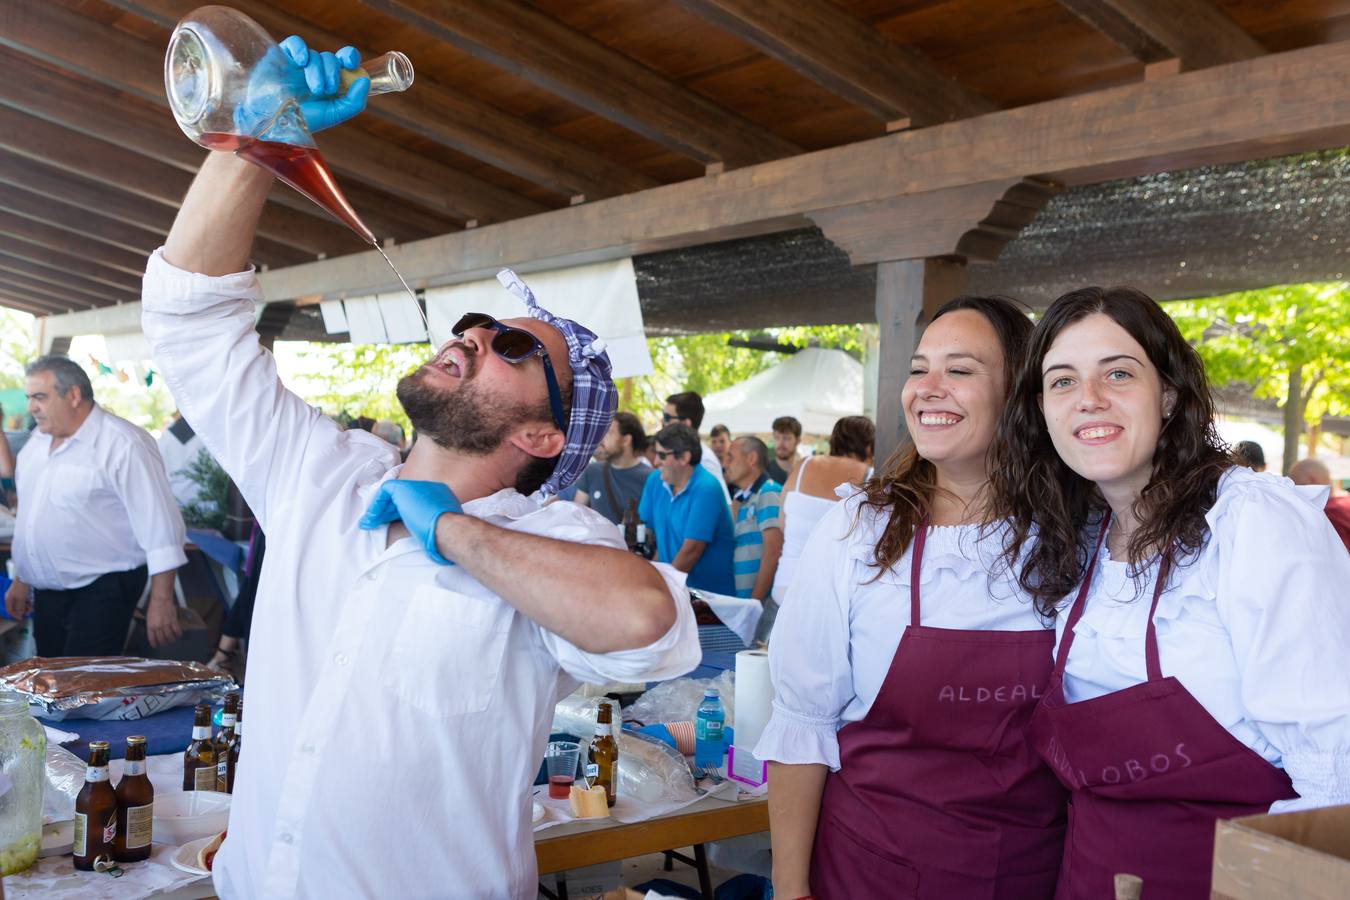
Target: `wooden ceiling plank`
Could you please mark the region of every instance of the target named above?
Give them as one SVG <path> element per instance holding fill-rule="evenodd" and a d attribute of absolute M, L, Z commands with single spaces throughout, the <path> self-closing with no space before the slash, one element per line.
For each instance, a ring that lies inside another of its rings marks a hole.
<path fill-rule="evenodd" d="M 382 96 L 367 108 L 372 115 L 562 195 L 584 194 L 593 200 L 657 186 L 658 181 L 614 162 L 590 150 L 505 113 L 491 105 L 433 81 L 418 72 L 414 91 Z M 253 18 L 276 37 L 299 33 L 311 46 L 332 50 L 360 39 L 359 35 L 340 35 L 288 13 L 274 5 L 253 0 L 232 0 L 231 5 Z M 106 0 L 113 5 L 169 28 L 199 4 L 201 0 Z M 389 48 L 367 46 L 359 48 L 374 54 Z"/>
<path fill-rule="evenodd" d="M 1267 54 L 1266 49 L 1211 0 L 1061 0 L 1065 6 L 1144 63 L 1160 62 L 1157 48 L 1162 47 L 1167 56 L 1178 58 L 1184 70 L 1192 70 L 1252 59 Z"/>
<path fill-rule="evenodd" d="M 0 272 L 0 291 L 7 289 L 21 291 L 26 295 L 51 305 L 54 311 L 62 311 L 78 308 L 93 308 L 102 304 L 91 299 L 56 290 L 49 286 L 43 287 L 40 282 L 35 282 L 31 279 L 25 280 Z"/>
<path fill-rule="evenodd" d="M 943 75 L 919 53 L 887 37 L 830 0 L 676 0 L 682 7 L 796 70 L 837 95 L 867 109 L 885 122 L 907 117 L 915 127 L 992 112 L 998 105 Z"/>
<path fill-rule="evenodd" d="M 36 301 L 25 299 L 13 292 L 0 289 L 0 306 L 7 307 L 39 317 L 71 311 L 75 307 L 69 307 L 61 309 L 53 309 Z"/>
<path fill-rule="evenodd" d="M 7 0 L 7 14 L 0 18 L 0 43 L 138 96 L 160 106 L 167 106 L 163 80 L 163 51 L 155 45 L 44 0 Z M 377 159 L 368 155 L 369 144 L 354 137 L 356 130 L 337 130 L 323 137 L 323 155 L 350 175 L 438 210 L 456 208 L 457 218 L 499 221 L 547 209 L 534 201 L 406 149 L 390 144 Z"/>
<path fill-rule="evenodd" d="M 553 212 L 523 220 L 403 245 L 390 255 L 407 278 L 433 286 L 486 277 L 503 265 L 530 272 L 785 230 L 819 210 L 1030 174 L 1068 186 L 1344 146 L 1350 142 L 1350 55 L 1337 43 L 1261 57 L 1248 61 L 995 112 L 972 119 L 917 129 Z M 264 290 L 273 300 L 346 291 L 375 292 L 393 287 L 377 254 L 366 253 L 270 273 L 263 280 Z"/>
<path fill-rule="evenodd" d="M 153 235 L 154 246 L 162 245 L 175 215 L 172 209 L 108 185 L 44 166 L 32 160 L 0 150 L 0 183 L 18 187 L 79 209 L 85 214 L 92 214 L 113 220 L 120 227 L 136 228 Z M 258 263 L 279 266 L 293 265 L 312 259 L 313 255 L 264 237 L 255 238 L 253 256 Z"/>
<path fill-rule="evenodd" d="M 15 215 L 110 245 L 145 257 L 163 242 L 163 236 L 140 228 L 130 227 L 126 224 L 37 193 L 9 184 L 0 183 L 0 210 Z"/>
<path fill-rule="evenodd" d="M 12 257 L 0 257 L 0 276 L 10 283 L 94 306 L 137 299 L 133 296 L 127 296 L 88 282 L 82 282 L 72 276 L 57 280 L 42 276 L 42 269 Z M 38 276 L 29 273 L 34 269 L 39 270 Z"/>
<path fill-rule="evenodd" d="M 377 9 L 675 151 L 705 163 L 721 162 L 737 166 L 798 154 L 801 148 L 663 75 L 520 0 L 365 0 L 366 5 Z"/>
<path fill-rule="evenodd" d="M 144 157 L 137 153 L 28 115 L 0 104 L 0 146 L 15 154 L 80 175 L 103 181 L 176 210 L 193 178 L 188 173 Z M 305 250 L 311 255 L 335 255 L 359 248 L 363 244 L 355 234 L 334 222 L 331 226 L 307 214 L 271 204 L 264 210 L 259 231 L 266 236 Z"/>
<path fill-rule="evenodd" d="M 29 64 L 27 57 L 12 49 L 0 47 L 0 83 L 6 86 L 0 97 L 0 103 L 130 150 L 190 173 L 197 172 L 206 151 L 186 139 L 168 114 L 154 111 L 137 103 L 118 102 L 110 93 L 106 102 L 89 96 L 86 86 L 58 74 Z M 377 196 L 360 184 L 349 184 L 343 189 L 376 235 L 402 241 L 456 230 L 457 223 L 408 206 L 383 196 Z M 334 224 L 327 213 L 311 201 L 282 184 L 269 197 L 274 202 L 318 219 L 327 225 Z"/>
<path fill-rule="evenodd" d="M 139 291 L 133 291 L 92 281 L 75 274 L 53 269 L 47 266 L 7 254 L 0 247 L 0 271 L 12 277 L 22 276 L 62 290 L 72 291 L 96 301 L 115 303 L 139 299 Z"/>
<path fill-rule="evenodd" d="M 88 238 L 78 233 L 8 212 L 0 211 L 0 234 L 28 243 L 57 247 L 77 254 L 83 259 L 109 267 L 139 278 L 145 271 L 145 255 Z"/>
<path fill-rule="evenodd" d="M 56 248 L 22 241 L 0 235 L 0 252 L 60 272 L 74 273 L 88 280 L 112 287 L 138 297 L 140 292 L 140 278 L 83 258 Z"/>

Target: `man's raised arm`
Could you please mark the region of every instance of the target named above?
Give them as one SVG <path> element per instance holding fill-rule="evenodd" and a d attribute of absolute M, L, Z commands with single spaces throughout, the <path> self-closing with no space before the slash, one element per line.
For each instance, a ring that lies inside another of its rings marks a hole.
<path fill-rule="evenodd" d="M 247 268 L 249 255 L 262 209 L 273 180 L 271 174 L 230 153 L 217 151 L 209 154 L 186 196 L 169 234 L 163 253 L 165 261 L 185 271 L 211 276 L 221 276 L 240 272 Z"/>

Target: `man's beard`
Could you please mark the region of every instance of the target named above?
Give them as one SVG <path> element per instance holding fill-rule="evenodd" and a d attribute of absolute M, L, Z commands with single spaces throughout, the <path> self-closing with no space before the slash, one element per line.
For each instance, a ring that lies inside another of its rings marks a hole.
<path fill-rule="evenodd" d="M 419 437 L 427 437 L 441 447 L 471 455 L 487 455 L 499 448 L 511 430 L 531 420 L 549 420 L 551 413 L 525 403 L 504 401 L 495 397 L 475 380 L 462 381 L 457 389 L 440 389 L 429 383 L 426 370 L 420 369 L 400 379 L 397 388 L 397 396 Z"/>

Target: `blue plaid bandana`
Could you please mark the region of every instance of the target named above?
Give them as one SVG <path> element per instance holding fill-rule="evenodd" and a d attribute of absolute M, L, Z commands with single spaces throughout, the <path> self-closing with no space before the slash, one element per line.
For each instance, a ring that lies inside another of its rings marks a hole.
<path fill-rule="evenodd" d="M 611 377 L 612 368 L 603 339 L 577 322 L 554 315 L 540 306 L 529 287 L 510 269 L 502 269 L 497 276 L 500 283 L 526 303 L 529 315 L 556 328 L 565 337 L 572 374 L 571 409 L 566 436 L 566 445 L 550 478 L 540 489 L 545 497 L 557 494 L 576 481 L 585 469 L 606 432 L 617 408 L 617 391 Z"/>

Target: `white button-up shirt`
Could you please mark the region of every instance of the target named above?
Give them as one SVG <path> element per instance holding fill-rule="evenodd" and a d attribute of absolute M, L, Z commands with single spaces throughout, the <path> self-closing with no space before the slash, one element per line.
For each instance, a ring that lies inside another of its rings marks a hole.
<path fill-rule="evenodd" d="M 648 647 L 609 654 L 587 654 L 519 613 L 456 566 L 438 566 L 409 538 L 387 547 L 387 528 L 363 532 L 357 525 L 382 481 L 397 474 L 398 451 L 365 431 L 343 431 L 280 384 L 272 357 L 258 346 L 252 308 L 261 293 L 252 271 L 212 279 L 177 269 L 152 255 L 144 283 L 143 323 L 157 363 L 185 416 L 238 485 L 269 539 L 252 629 L 245 707 L 250 728 L 235 786 L 228 838 L 215 863 L 215 889 L 224 898 L 464 897 L 533 899 L 538 884 L 531 828 L 530 786 L 542 758 L 555 702 L 583 681 L 638 681 L 684 675 L 700 661 L 696 627 L 680 574 L 663 567 L 679 612 L 670 632 Z M 623 548 L 613 525 L 593 511 L 566 502 L 545 506 L 510 489 L 465 504 L 463 512 L 511 530 Z M 521 577 L 530 578 L 528 560 L 521 560 Z"/>
<path fill-rule="evenodd" d="M 145 564 L 151 575 L 175 569 L 186 563 L 184 522 L 173 497 L 155 441 L 145 430 L 95 405 L 81 427 L 52 452 L 52 436 L 35 430 L 17 457 L 16 484 L 19 506 L 12 551 L 19 579 L 37 589 L 66 590 L 86 586 L 102 575 L 134 569 Z"/>

